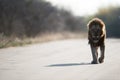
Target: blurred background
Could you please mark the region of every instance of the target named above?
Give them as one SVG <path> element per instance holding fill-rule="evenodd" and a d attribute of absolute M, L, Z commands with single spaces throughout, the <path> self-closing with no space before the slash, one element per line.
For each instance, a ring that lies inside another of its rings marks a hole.
<path fill-rule="evenodd" d="M 87 0 L 0 0 L 0 48 L 12 46 L 15 46 L 27 44 L 42 42 L 54 40 L 64 39 L 75 38 L 86 38 L 87 40 L 87 26 L 86 26 L 89 20 L 95 17 L 97 17 L 101 19 L 105 22 L 107 31 L 107 38 L 120 38 L 120 0 L 91 0 L 93 1 Z"/>

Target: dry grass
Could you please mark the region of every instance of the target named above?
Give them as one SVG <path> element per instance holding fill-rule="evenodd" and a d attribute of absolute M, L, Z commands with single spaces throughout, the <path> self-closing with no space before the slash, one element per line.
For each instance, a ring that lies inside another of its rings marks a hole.
<path fill-rule="evenodd" d="M 49 33 L 41 34 L 40 36 L 33 38 L 26 38 L 20 39 L 16 37 L 6 37 L 2 35 L 0 35 L 0 48 L 10 47 L 13 46 L 11 47 L 18 46 L 22 46 L 27 44 L 40 43 L 51 41 L 60 40 L 66 39 L 79 38 L 85 38 L 86 36 L 86 34 L 80 33 L 75 33 L 67 32 L 63 32 L 61 33 Z"/>

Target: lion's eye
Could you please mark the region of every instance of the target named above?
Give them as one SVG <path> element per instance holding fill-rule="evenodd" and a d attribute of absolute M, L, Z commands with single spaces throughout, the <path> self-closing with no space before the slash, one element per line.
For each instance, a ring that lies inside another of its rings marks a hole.
<path fill-rule="evenodd" d="M 98 38 L 99 38 L 99 36 L 95 36 Z"/>

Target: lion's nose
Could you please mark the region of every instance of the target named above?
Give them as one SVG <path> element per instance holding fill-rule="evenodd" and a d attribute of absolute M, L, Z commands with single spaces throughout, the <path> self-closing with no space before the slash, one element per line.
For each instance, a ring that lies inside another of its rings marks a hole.
<path fill-rule="evenodd" d="M 95 40 L 99 40 L 99 37 L 96 37 Z"/>

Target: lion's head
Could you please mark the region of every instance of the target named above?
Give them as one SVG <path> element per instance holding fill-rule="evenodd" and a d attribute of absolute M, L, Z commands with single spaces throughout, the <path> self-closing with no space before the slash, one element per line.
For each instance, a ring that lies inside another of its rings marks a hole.
<path fill-rule="evenodd" d="M 102 20 L 98 18 L 95 18 L 90 21 L 89 22 L 87 26 L 88 28 L 88 37 L 91 39 L 93 43 L 97 43 L 101 38 L 102 37 L 105 35 L 105 25 Z"/>

